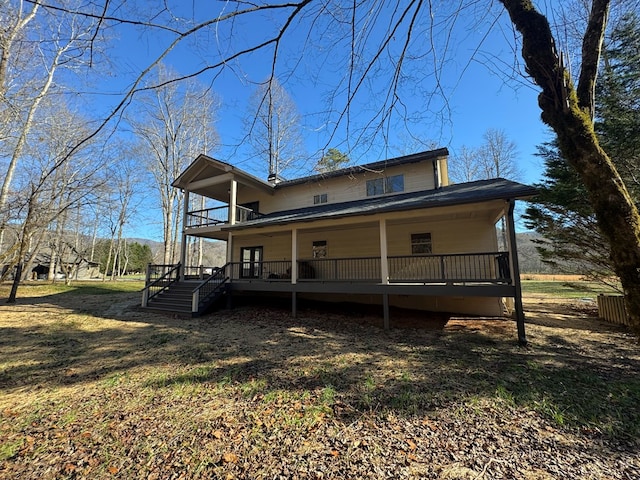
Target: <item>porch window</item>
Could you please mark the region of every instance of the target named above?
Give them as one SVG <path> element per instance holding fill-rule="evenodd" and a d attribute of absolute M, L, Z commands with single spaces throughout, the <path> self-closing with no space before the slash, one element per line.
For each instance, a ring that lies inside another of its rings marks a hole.
<path fill-rule="evenodd" d="M 325 241 L 314 241 L 312 245 L 312 253 L 313 258 L 326 258 L 327 256 L 327 242 Z"/>
<path fill-rule="evenodd" d="M 327 193 L 322 193 L 324 194 L 314 195 L 313 201 L 314 205 L 320 204 L 327 203 L 328 199 Z"/>
<path fill-rule="evenodd" d="M 404 192 L 404 176 L 401 174 L 392 176 L 368 180 L 366 186 L 366 190 L 367 196 L 374 196 L 391 193 Z"/>
<path fill-rule="evenodd" d="M 261 268 L 263 256 L 263 246 L 257 247 L 245 247 L 241 248 L 241 260 L 242 262 L 240 274 L 241 278 L 259 278 L 261 275 Z"/>
<path fill-rule="evenodd" d="M 411 248 L 412 254 L 432 254 L 432 248 L 431 233 L 418 233 L 416 234 L 411 234 Z"/>

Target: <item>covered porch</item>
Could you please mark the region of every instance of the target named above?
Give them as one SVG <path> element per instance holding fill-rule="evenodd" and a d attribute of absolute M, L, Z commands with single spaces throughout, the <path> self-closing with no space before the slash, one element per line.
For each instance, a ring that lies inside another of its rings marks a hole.
<path fill-rule="evenodd" d="M 237 222 L 211 222 L 209 214 L 203 223 L 194 222 L 194 212 L 187 212 L 185 235 L 194 235 L 227 241 L 227 263 L 217 272 L 224 280 L 230 294 L 245 292 L 278 292 L 291 294 L 292 310 L 295 315 L 298 295 L 321 297 L 328 301 L 339 301 L 350 295 L 356 296 L 367 303 L 380 303 L 384 315 L 385 327 L 389 327 L 389 305 L 428 310 L 497 316 L 504 314 L 504 298 L 513 299 L 512 306 L 518 320 L 519 338 L 524 342 L 524 317 L 522 312 L 513 215 L 514 201 L 493 200 L 479 203 L 369 215 L 347 216 L 340 218 L 315 218 L 297 222 L 289 218 L 285 221 L 269 215 Z M 182 279 L 207 270 L 203 267 L 188 267 L 191 263 L 183 251 L 180 273 Z M 498 232 L 496 226 L 499 222 L 507 228 Z"/>

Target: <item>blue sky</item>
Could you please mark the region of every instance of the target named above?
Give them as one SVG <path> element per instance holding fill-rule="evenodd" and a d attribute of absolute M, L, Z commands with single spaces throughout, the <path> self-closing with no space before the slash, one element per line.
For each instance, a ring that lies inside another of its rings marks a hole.
<path fill-rule="evenodd" d="M 400 82 L 399 89 L 410 116 L 415 115 L 418 121 L 412 123 L 408 134 L 399 118 L 391 123 L 387 139 L 378 139 L 365 147 L 347 143 L 347 126 L 340 125 L 333 139 L 329 140 L 329 131 L 318 112 L 339 108 L 342 95 L 338 94 L 336 103 L 328 105 L 325 99 L 346 76 L 338 55 L 346 48 L 339 38 L 340 32 L 316 25 L 318 31 L 309 37 L 304 22 L 284 37 L 277 74 L 301 113 L 306 149 L 315 159 L 319 158 L 319 150 L 327 147 L 352 148 L 351 157 L 355 163 L 365 163 L 425 149 L 411 141 L 411 136 L 449 148 L 453 156 L 463 146 L 478 147 L 487 128 L 501 130 L 517 145 L 523 183 L 533 183 L 539 180 L 542 170 L 541 162 L 534 156 L 537 145 L 550 139 L 547 128 L 542 124 L 536 98 L 537 89 L 521 77 L 505 82 L 510 68 L 520 56 L 512 47 L 513 34 L 507 18 L 498 11 L 469 11 L 469 17 L 450 25 L 454 42 L 436 38 L 436 53 L 443 56 L 436 60 L 429 54 L 406 66 L 406 79 Z M 207 72 L 198 79 L 210 86 L 222 101 L 216 126 L 222 145 L 209 154 L 245 168 L 250 152 L 246 146 L 236 146 L 244 134 L 244 119 L 248 113 L 247 102 L 257 83 L 267 77 L 271 64 L 268 50 L 234 61 L 222 71 Z M 219 61 L 221 53 L 237 50 L 266 38 L 279 22 L 277 17 L 270 23 L 263 18 L 248 17 L 235 23 L 233 29 L 221 25 L 184 41 L 165 59 L 165 63 L 184 75 Z M 116 92 L 124 90 L 135 79 L 135 74 L 150 64 L 172 39 L 170 35 L 122 27 L 118 31 L 113 74 L 102 82 L 104 91 Z M 369 110 L 388 85 L 389 77 L 379 70 L 371 79 L 367 90 L 354 101 L 352 129 L 356 129 L 370 118 Z M 193 8 L 198 21 L 212 16 L 211 3 L 204 0 L 194 0 L 179 4 L 177 12 L 190 17 Z M 426 94 L 434 91 L 433 69 L 442 67 L 440 83 L 444 88 L 444 95 L 433 97 L 430 108 L 425 108 Z M 132 235 L 160 238 L 160 227 L 145 219 L 147 227 L 133 229 Z M 93 107 L 107 109 L 118 100 L 118 95 L 100 97 Z M 381 23 L 371 27 L 367 34 L 372 38 L 385 34 L 385 11 Z M 414 40 L 417 53 L 422 48 L 429 49 L 430 38 Z M 427 35 L 430 25 L 416 29 L 417 37 Z M 398 44 L 389 49 L 391 58 L 400 49 L 400 38 Z M 438 116 L 446 101 L 445 118 Z M 263 172 L 252 171 L 262 178 Z"/>

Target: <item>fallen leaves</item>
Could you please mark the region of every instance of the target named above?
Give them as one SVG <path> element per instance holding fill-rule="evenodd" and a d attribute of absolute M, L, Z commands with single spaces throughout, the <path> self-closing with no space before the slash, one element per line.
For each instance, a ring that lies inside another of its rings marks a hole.
<path fill-rule="evenodd" d="M 224 463 L 236 463 L 239 461 L 239 457 L 235 453 L 229 452 L 227 452 L 222 455 L 222 459 Z"/>
<path fill-rule="evenodd" d="M 492 399 L 497 379 L 507 378 L 514 385 L 527 375 L 499 373 L 513 365 L 525 367 L 540 351 L 549 356 L 556 350 L 539 345 L 524 352 L 479 328 L 465 338 L 462 333 L 395 330 L 384 332 L 368 325 L 351 323 L 340 317 L 300 317 L 295 320 L 281 313 L 254 309 L 248 322 L 245 310 L 225 312 L 198 321 L 155 317 L 153 322 L 129 332 L 127 322 L 92 318 L 92 332 L 109 325 L 109 334 L 118 336 L 116 345 L 106 334 L 91 349 L 91 337 L 86 337 L 87 357 L 73 357 L 73 368 L 84 380 L 75 390 L 39 380 L 2 399 L 0 478 L 50 478 L 54 476 L 66 478 L 229 479 L 268 478 L 465 478 L 562 479 L 639 478 L 638 438 L 607 436 L 595 426 L 573 430 L 557 424 L 529 406 Z M 620 368 L 606 361 L 606 351 L 599 356 L 580 352 L 595 368 L 599 365 L 621 377 L 629 366 L 639 365 L 636 353 Z M 145 339 L 159 329 L 173 332 L 172 341 L 145 351 Z M 120 360 L 115 370 L 99 370 L 94 364 L 103 352 Z M 196 360 L 184 353 L 195 344 L 202 353 Z M 313 335 L 291 337 L 292 329 L 313 331 Z M 531 327 L 532 338 L 539 338 L 544 327 Z M 614 337 L 618 351 L 628 348 Z M 7 342 L 22 346 L 22 336 Z"/>

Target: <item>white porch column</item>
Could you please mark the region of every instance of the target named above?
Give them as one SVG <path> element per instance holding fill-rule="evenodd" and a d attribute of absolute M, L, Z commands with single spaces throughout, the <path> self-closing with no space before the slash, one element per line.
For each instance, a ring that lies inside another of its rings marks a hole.
<path fill-rule="evenodd" d="M 230 225 L 234 225 L 236 222 L 237 200 L 237 181 L 233 178 L 230 183 L 230 187 L 229 192 L 230 196 L 229 201 L 229 210 L 228 219 Z"/>
<path fill-rule="evenodd" d="M 233 233 L 229 231 L 228 235 L 226 249 L 226 263 L 232 262 L 233 260 L 232 256 L 233 254 Z"/>
<path fill-rule="evenodd" d="M 389 284 L 389 274 L 388 261 L 386 223 L 386 219 L 381 219 L 379 222 L 380 253 L 381 271 L 381 284 Z M 387 330 L 390 328 L 389 301 L 389 296 L 386 292 L 382 294 L 383 300 L 383 315 L 384 329 Z"/>
<path fill-rule="evenodd" d="M 226 249 L 226 264 L 230 264 L 233 260 L 233 232 L 228 232 L 227 242 Z M 225 276 L 230 278 L 231 283 L 235 280 L 234 275 L 235 266 L 231 264 L 226 267 L 226 271 L 224 273 Z M 231 299 L 232 295 L 230 293 L 227 297 L 227 308 L 231 308 Z M 242 267 L 240 264 L 238 271 L 239 272 Z"/>
<path fill-rule="evenodd" d="M 185 275 L 186 258 L 187 248 L 187 237 L 186 230 L 188 222 L 189 204 L 190 196 L 190 192 L 185 189 L 184 194 L 182 232 L 181 243 L 180 262 L 181 266 L 179 274 L 180 278 L 184 281 Z"/>
<path fill-rule="evenodd" d="M 291 283 L 296 285 L 298 275 L 297 260 L 298 256 L 297 251 L 297 229 L 292 227 L 291 236 L 291 260 L 292 264 L 291 271 Z"/>
<path fill-rule="evenodd" d="M 380 250 L 381 272 L 381 281 L 384 285 L 389 283 L 389 276 L 387 244 L 386 221 L 385 219 L 381 219 L 379 223 L 380 233 L 379 235 L 380 239 Z"/>
<path fill-rule="evenodd" d="M 291 282 L 294 286 L 297 282 L 298 271 L 297 262 L 298 255 L 297 252 L 297 229 L 292 227 L 291 236 L 291 260 L 292 264 L 291 269 Z M 295 287 L 293 287 L 291 295 L 292 305 L 292 316 L 295 318 L 297 315 L 297 293 Z"/>

